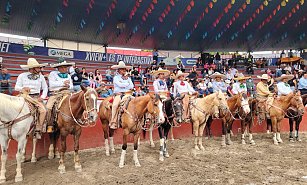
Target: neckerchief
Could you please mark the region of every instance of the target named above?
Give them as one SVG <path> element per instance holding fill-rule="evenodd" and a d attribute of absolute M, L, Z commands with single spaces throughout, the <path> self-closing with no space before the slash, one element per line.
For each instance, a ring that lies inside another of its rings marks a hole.
<path fill-rule="evenodd" d="M 34 74 L 32 73 L 27 76 L 29 80 L 36 80 L 41 76 L 38 74 Z"/>
<path fill-rule="evenodd" d="M 182 80 L 180 83 L 181 86 L 185 86 L 185 84 Z"/>
<path fill-rule="evenodd" d="M 58 76 L 61 78 L 68 78 L 68 74 L 66 73 L 58 73 Z"/>
<path fill-rule="evenodd" d="M 159 83 L 160 86 L 164 86 L 165 82 L 164 84 L 164 81 L 160 80 Z"/>
<path fill-rule="evenodd" d="M 244 84 L 240 84 L 240 88 L 245 88 L 245 85 Z"/>
<path fill-rule="evenodd" d="M 286 82 L 283 84 L 287 87 L 290 87 L 290 85 Z"/>

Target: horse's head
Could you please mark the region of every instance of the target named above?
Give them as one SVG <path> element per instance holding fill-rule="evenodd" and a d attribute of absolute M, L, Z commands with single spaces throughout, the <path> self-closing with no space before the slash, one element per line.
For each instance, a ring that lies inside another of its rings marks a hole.
<path fill-rule="evenodd" d="M 245 114 L 246 114 L 250 113 L 251 109 L 250 111 L 249 100 L 249 99 L 246 93 L 239 93 L 238 96 L 237 103 L 243 110 Z"/>
<path fill-rule="evenodd" d="M 81 85 L 81 88 L 84 94 L 83 95 L 82 106 L 85 111 L 84 112 L 84 119 L 90 123 L 95 123 L 98 117 L 98 112 L 97 114 L 98 109 L 97 104 L 97 100 L 98 98 L 97 93 L 94 89 L 90 88 L 86 88 Z"/>
<path fill-rule="evenodd" d="M 176 122 L 181 123 L 183 122 L 183 104 L 182 99 L 185 97 L 183 96 L 179 97 L 178 97 L 174 99 L 172 104 L 173 110 L 175 117 Z"/>
<path fill-rule="evenodd" d="M 147 111 L 151 114 L 155 115 L 157 123 L 160 124 L 160 123 L 164 123 L 165 120 L 163 112 L 163 105 L 162 103 L 159 95 L 153 93 L 149 93 L 150 99 L 150 100 L 147 106 Z"/>
<path fill-rule="evenodd" d="M 212 104 L 213 102 L 213 107 L 214 111 L 213 113 L 214 117 L 218 118 L 220 114 L 225 115 L 226 115 L 226 114 L 229 110 L 227 102 L 226 97 L 222 91 L 219 91 L 215 93 L 215 99 L 214 97 Z"/>
<path fill-rule="evenodd" d="M 304 114 L 304 105 L 302 100 L 301 95 L 299 91 L 298 91 L 294 93 L 293 96 L 290 101 L 291 106 L 295 107 L 296 108 L 297 108 L 299 114 L 302 115 Z"/>

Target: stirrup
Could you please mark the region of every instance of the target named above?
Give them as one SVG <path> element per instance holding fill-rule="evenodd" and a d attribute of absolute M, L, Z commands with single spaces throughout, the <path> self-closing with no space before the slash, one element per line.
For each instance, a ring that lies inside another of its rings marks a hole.
<path fill-rule="evenodd" d="M 47 133 L 53 133 L 54 131 L 54 127 L 52 126 L 48 126 L 47 129 Z"/>

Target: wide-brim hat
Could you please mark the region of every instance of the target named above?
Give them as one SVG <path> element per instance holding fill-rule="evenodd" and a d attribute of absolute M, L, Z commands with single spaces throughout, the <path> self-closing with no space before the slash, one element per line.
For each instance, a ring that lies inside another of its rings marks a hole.
<path fill-rule="evenodd" d="M 43 67 L 48 65 L 48 63 L 39 64 L 35 58 L 29 58 L 27 61 L 27 65 L 21 65 L 19 66 L 23 69 L 29 69 L 39 67 Z"/>
<path fill-rule="evenodd" d="M 237 78 L 234 78 L 234 80 L 240 81 L 241 80 L 245 80 L 251 78 L 251 76 L 244 76 L 244 74 L 240 73 Z"/>
<path fill-rule="evenodd" d="M 257 76 L 257 78 L 264 80 L 269 80 L 269 75 L 267 74 L 262 74 L 261 76 Z"/>
<path fill-rule="evenodd" d="M 183 72 L 179 70 L 176 75 L 175 77 L 177 80 L 180 76 L 184 76 L 185 79 L 189 74 L 187 73 L 183 73 Z"/>
<path fill-rule="evenodd" d="M 132 67 L 130 66 L 126 66 L 126 65 L 123 61 L 119 61 L 118 65 L 113 65 L 112 64 L 111 69 L 129 69 Z"/>
<path fill-rule="evenodd" d="M 279 77 L 275 79 L 278 81 L 282 81 L 283 79 L 287 79 L 287 81 L 293 79 L 294 77 L 294 75 L 289 75 L 283 74 Z"/>
<path fill-rule="evenodd" d="M 55 68 L 62 66 L 71 66 L 75 65 L 75 62 L 68 62 L 63 58 L 59 58 L 58 61 L 58 63 L 54 64 L 50 64 L 50 67 Z"/>
<path fill-rule="evenodd" d="M 226 76 L 218 72 L 215 72 L 215 73 L 210 76 L 210 77 L 214 79 L 218 77 L 224 79 L 226 79 Z"/>
<path fill-rule="evenodd" d="M 161 68 L 160 68 L 157 70 L 152 72 L 153 77 L 154 76 L 157 76 L 162 73 L 166 76 L 170 74 L 170 71 L 169 70 L 165 70 Z"/>

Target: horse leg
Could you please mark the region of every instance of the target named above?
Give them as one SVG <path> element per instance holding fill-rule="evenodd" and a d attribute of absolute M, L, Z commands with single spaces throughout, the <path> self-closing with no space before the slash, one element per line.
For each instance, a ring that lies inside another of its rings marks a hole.
<path fill-rule="evenodd" d="M 221 124 L 222 122 L 222 138 L 221 145 L 222 147 L 226 147 L 226 139 L 225 134 L 226 136 L 226 121 L 223 117 Z"/>
<path fill-rule="evenodd" d="M 193 126 L 194 140 L 194 147 L 196 150 L 200 150 L 198 146 L 198 140 L 199 126 L 199 121 L 197 120 L 198 121 L 193 121 Z"/>
<path fill-rule="evenodd" d="M 129 133 L 128 129 L 126 129 L 128 128 L 124 129 L 123 134 L 123 139 L 122 152 L 120 158 L 119 167 L 122 168 L 124 167 L 125 158 L 127 146 L 127 137 Z"/>
<path fill-rule="evenodd" d="M 50 143 L 48 155 L 48 159 L 50 159 L 50 160 L 54 158 L 55 146 L 56 145 L 55 140 L 55 134 L 54 132 L 49 134 Z"/>
<path fill-rule="evenodd" d="M 226 136 L 226 144 L 228 145 L 232 145 L 233 143 L 231 140 L 231 136 L 233 135 L 232 132 L 232 125 L 234 120 L 230 120 L 228 123 L 227 131 Z"/>
<path fill-rule="evenodd" d="M 170 130 L 170 137 L 172 141 L 176 140 L 174 138 L 173 130 L 173 127 L 171 127 Z"/>
<path fill-rule="evenodd" d="M 277 120 L 277 134 L 276 138 L 278 142 L 279 143 L 283 143 L 283 141 L 282 141 L 280 133 L 281 129 L 281 120 Z"/>
<path fill-rule="evenodd" d="M 140 136 L 140 131 L 138 131 L 134 136 L 134 144 L 133 159 L 136 167 L 140 167 L 141 166 L 138 159 L 138 140 Z"/>
<path fill-rule="evenodd" d="M 33 146 L 32 153 L 31 162 L 33 163 L 37 162 L 36 153 L 36 149 L 37 141 L 36 137 L 33 137 Z"/>
<path fill-rule="evenodd" d="M 199 131 L 198 145 L 199 145 L 201 150 L 204 151 L 205 149 L 202 143 L 203 134 L 206 124 L 206 120 L 201 126 L 200 124 Z"/>
<path fill-rule="evenodd" d="M 249 123 L 249 142 L 251 145 L 255 145 L 255 141 L 253 140 L 252 131 L 252 126 L 253 124 L 251 120 Z"/>
<path fill-rule="evenodd" d="M 3 135 L 2 137 L 4 138 L 0 138 L 1 152 L 2 150 L 1 159 L 1 163 L 0 180 L 0 184 L 6 182 L 6 175 L 5 177 L 6 171 L 6 167 L 7 155 L 8 143 L 8 139 L 5 139 Z"/>
<path fill-rule="evenodd" d="M 268 135 L 273 128 L 271 127 L 273 127 L 272 124 L 272 120 L 270 119 L 266 119 L 267 123 L 267 133 Z"/>
<path fill-rule="evenodd" d="M 295 137 L 297 141 L 301 142 L 302 141 L 299 136 L 299 127 L 302 120 L 302 116 L 299 116 L 296 120 L 295 131 L 296 129 Z"/>
<path fill-rule="evenodd" d="M 245 139 L 245 132 L 246 126 L 245 121 L 241 120 L 241 129 L 242 127 L 241 132 L 241 144 L 245 145 L 246 144 Z"/>
<path fill-rule="evenodd" d="M 106 121 L 104 120 L 102 120 L 102 127 L 104 135 L 105 148 L 106 156 L 110 156 L 110 151 L 108 137 L 109 139 L 108 129 L 108 125 Z"/>
<path fill-rule="evenodd" d="M 64 163 L 64 159 L 66 150 L 66 141 L 67 135 L 62 135 L 61 133 L 61 149 L 60 156 L 59 165 L 58 169 L 61 174 L 67 173 L 66 172 Z"/>
<path fill-rule="evenodd" d="M 79 149 L 79 140 L 81 133 L 81 128 L 78 129 L 80 130 L 77 130 L 74 136 L 74 155 L 75 171 L 78 172 L 82 172 L 82 166 L 80 162 L 80 159 L 78 151 Z"/>
<path fill-rule="evenodd" d="M 273 138 L 273 143 L 276 145 L 278 145 L 277 136 L 277 119 L 274 117 L 275 118 L 271 118 L 272 124 Z"/>
<path fill-rule="evenodd" d="M 289 128 L 290 126 L 289 140 L 290 142 L 294 142 L 293 137 L 293 122 L 294 122 L 293 118 L 289 118 Z"/>
<path fill-rule="evenodd" d="M 18 149 L 16 154 L 16 158 L 17 166 L 16 171 L 15 182 L 19 182 L 23 180 L 23 177 L 21 171 L 21 163 L 23 151 L 25 146 L 25 141 L 26 143 L 27 138 L 28 137 L 24 136 L 18 139 Z"/>
<path fill-rule="evenodd" d="M 163 130 L 162 130 L 165 124 L 162 124 L 158 129 L 159 136 L 160 140 L 160 146 L 159 155 L 159 159 L 160 161 L 164 161 L 164 157 L 163 153 L 164 149 L 164 141 L 165 139 L 163 134 Z"/>
<path fill-rule="evenodd" d="M 172 130 L 172 126 L 169 124 L 167 124 L 164 129 L 164 139 L 165 137 L 164 144 L 164 149 L 163 153 L 164 157 L 168 158 L 169 156 L 169 155 L 166 145 L 168 138 L 168 134 L 170 130 L 171 128 Z"/>
<path fill-rule="evenodd" d="M 26 159 L 26 147 L 28 139 L 25 141 L 25 145 L 22 153 L 22 157 L 21 162 L 24 163 Z"/>
<path fill-rule="evenodd" d="M 150 145 L 151 147 L 155 147 L 155 145 L 153 139 L 153 130 L 154 124 L 155 123 L 151 122 L 149 130 L 149 135 Z"/>
<path fill-rule="evenodd" d="M 55 133 L 54 145 L 55 157 L 58 159 L 60 159 L 60 155 L 59 148 L 57 146 L 58 140 L 60 135 L 60 131 L 59 130 L 56 132 Z"/>
<path fill-rule="evenodd" d="M 109 134 L 110 138 L 109 136 L 110 147 L 111 153 L 114 154 L 115 153 L 114 140 L 113 135 L 114 137 L 114 131 L 116 130 L 112 129 L 109 129 Z"/>

